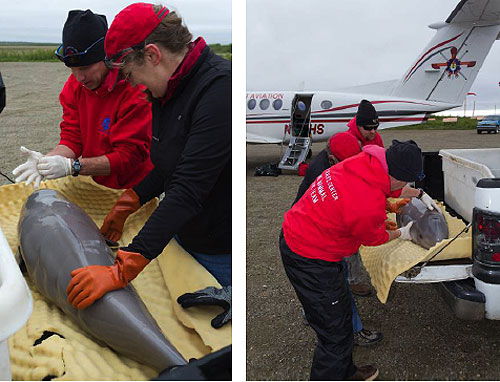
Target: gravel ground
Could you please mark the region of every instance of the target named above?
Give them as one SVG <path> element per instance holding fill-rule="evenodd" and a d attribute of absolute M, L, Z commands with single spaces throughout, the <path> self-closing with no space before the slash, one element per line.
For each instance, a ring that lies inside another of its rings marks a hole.
<path fill-rule="evenodd" d="M 273 145 L 247 146 L 247 379 L 252 380 L 308 380 L 311 362 L 316 340 L 314 332 L 302 323 L 300 316 L 300 304 L 283 270 L 278 248 L 278 238 L 283 216 L 293 201 L 302 178 L 291 174 L 275 177 L 254 177 L 255 166 L 280 159 L 281 147 Z M 432 285 L 409 285 L 393 283 L 388 303 L 382 305 L 376 297 L 357 298 L 357 307 L 366 328 L 380 330 L 384 335 L 383 341 L 373 347 L 354 347 L 354 362 L 359 365 L 376 364 L 380 371 L 379 380 L 499 380 L 500 376 L 497 357 L 500 350 L 500 322 L 485 320 L 477 322 L 461 321 L 454 316 Z M 426 151 L 434 151 L 444 148 L 465 148 L 500 147 L 500 135 L 488 134 L 477 135 L 475 131 L 389 131 L 381 131 L 384 142 L 389 145 L 393 139 L 413 139 Z M 325 144 L 314 144 L 313 152 L 318 153 Z"/>
<path fill-rule="evenodd" d="M 18 148 L 23 145 L 30 149 L 46 153 L 59 142 L 59 125 L 62 115 L 62 109 L 59 103 L 58 96 L 70 72 L 62 63 L 0 63 L 0 69 L 6 88 L 7 104 L 0 116 L 0 171 L 13 179 L 11 171 L 26 160 Z M 0 185 L 11 183 L 0 175 Z"/>

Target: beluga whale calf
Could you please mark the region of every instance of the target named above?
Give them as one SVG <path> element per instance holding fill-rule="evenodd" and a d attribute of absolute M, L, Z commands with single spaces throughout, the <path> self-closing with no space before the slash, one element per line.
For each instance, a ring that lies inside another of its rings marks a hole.
<path fill-rule="evenodd" d="M 418 245 L 422 246 L 423 248 L 428 249 L 432 247 L 437 243 L 449 237 L 449 230 L 444 216 L 440 211 L 430 210 L 424 205 L 422 201 L 416 198 L 412 198 L 408 204 L 402 208 L 402 213 L 396 215 L 396 220 L 399 227 L 405 226 L 412 221 L 414 222 L 410 229 L 411 241 Z"/>
<path fill-rule="evenodd" d="M 186 365 L 186 360 L 166 338 L 133 287 L 129 284 L 126 288 L 110 291 L 88 308 L 80 310 L 73 308 L 67 301 L 66 289 L 71 279 L 71 272 L 75 269 L 91 265 L 112 265 L 114 260 L 111 251 L 106 244 L 97 226 L 83 209 L 70 202 L 60 193 L 54 190 L 42 189 L 35 192 L 29 196 L 22 210 L 18 226 L 19 248 L 29 276 L 42 295 L 55 304 L 84 330 L 99 343 L 107 345 L 118 353 L 161 371 L 173 366 Z"/>

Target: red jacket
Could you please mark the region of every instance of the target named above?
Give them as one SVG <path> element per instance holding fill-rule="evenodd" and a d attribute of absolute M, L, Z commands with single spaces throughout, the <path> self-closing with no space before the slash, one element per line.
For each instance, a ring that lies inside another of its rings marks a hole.
<path fill-rule="evenodd" d="M 377 148 L 381 155 L 372 155 L 365 151 L 345 160 L 326 170 L 314 181 L 301 199 L 285 214 L 283 226 L 285 240 L 292 251 L 304 257 L 329 261 L 337 261 L 356 252 L 361 245 L 376 246 L 387 242 L 389 236 L 385 229 L 386 211 L 386 199 L 390 192 L 390 183 L 385 160 L 385 150 Z"/>
<path fill-rule="evenodd" d="M 359 130 L 356 123 L 356 117 L 352 118 L 347 125 L 349 128 L 348 132 L 355 136 L 361 143 L 362 146 L 375 145 L 384 148 L 384 146 L 382 138 L 378 132 L 376 132 L 376 136 L 373 140 L 369 141 L 365 139 Z M 393 198 L 399 198 L 403 189 L 398 190 L 394 191 L 388 195 Z"/>
<path fill-rule="evenodd" d="M 59 98 L 63 109 L 63 119 L 60 125 L 61 131 L 59 144 L 67 146 L 75 153 L 76 157 L 88 158 L 106 155 L 110 163 L 110 175 L 92 177 L 97 183 L 114 189 L 131 188 L 141 181 L 153 168 L 149 153 L 151 142 L 151 107 L 149 102 L 145 99 L 140 87 L 132 88 L 128 82 L 122 81 L 118 82 L 112 91 L 108 90 L 107 78 L 99 88 L 93 91 L 86 88 L 76 80 L 74 76 L 70 75 L 64 86 Z"/>
<path fill-rule="evenodd" d="M 384 147 L 383 141 L 379 133 L 377 131 L 375 137 L 373 140 L 369 141 L 365 139 L 359 130 L 356 123 L 356 117 L 352 118 L 347 125 L 349 127 L 348 132 L 355 136 L 360 142 L 361 142 L 362 146 L 369 145 L 377 145 L 381 147 Z"/>

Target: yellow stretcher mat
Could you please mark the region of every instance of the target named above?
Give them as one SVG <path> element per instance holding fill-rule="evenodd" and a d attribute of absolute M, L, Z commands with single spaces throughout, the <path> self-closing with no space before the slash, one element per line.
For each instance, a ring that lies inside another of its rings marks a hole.
<path fill-rule="evenodd" d="M 28 279 L 34 302 L 33 313 L 25 326 L 9 339 L 10 358 L 13 378 L 17 380 L 41 380 L 46 377 L 55 380 L 148 380 L 156 376 L 159 371 L 118 354 L 109 348 L 96 343 L 60 310 L 42 296 Z M 213 329 L 210 325 L 211 319 L 223 310 L 218 307 L 197 307 L 182 309 L 176 301 L 178 296 L 210 286 L 221 287 L 214 278 L 173 240 L 158 258 L 150 263 L 132 283 L 165 335 L 186 359 L 197 358 L 231 344 L 231 322 L 220 329 Z M 99 227 L 122 191 L 109 189 L 96 184 L 90 177 L 67 177 L 42 183 L 41 188 L 50 188 L 58 190 L 69 200 L 83 208 Z M 20 184 L 0 187 L 0 224 L 13 252 L 17 253 L 17 225 L 21 209 L 26 199 L 33 191 L 33 187 Z M 127 219 L 120 245 L 127 245 L 132 239 L 158 204 L 157 200 L 153 200 Z M 41 341 L 49 332 L 58 333 Z"/>
<path fill-rule="evenodd" d="M 370 276 L 372 284 L 377 291 L 377 296 L 382 303 L 386 303 L 391 285 L 395 278 L 402 273 L 410 269 L 414 266 L 429 259 L 440 250 L 465 227 L 463 221 L 453 217 L 445 211 L 441 205 L 449 228 L 449 239 L 440 242 L 428 250 L 410 241 L 396 239 L 377 247 L 362 247 L 360 252 L 363 263 Z M 432 260 L 432 261 L 471 257 L 471 236 L 470 231 L 462 234 Z M 391 220 L 395 221 L 395 214 L 388 214 Z"/>

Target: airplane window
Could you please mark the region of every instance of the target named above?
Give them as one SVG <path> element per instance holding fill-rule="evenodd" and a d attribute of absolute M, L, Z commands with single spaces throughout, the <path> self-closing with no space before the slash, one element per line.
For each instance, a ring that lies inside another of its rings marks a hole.
<path fill-rule="evenodd" d="M 297 106 L 300 111 L 304 111 L 306 110 L 306 106 L 304 102 L 303 101 L 299 101 L 297 104 Z"/>
<path fill-rule="evenodd" d="M 273 108 L 276 110 L 282 109 L 281 108 L 283 104 L 282 100 L 280 99 L 275 99 L 277 100 L 273 101 Z"/>
<path fill-rule="evenodd" d="M 268 109 L 270 105 L 270 101 L 267 99 L 262 99 L 260 102 L 260 107 L 262 110 L 266 110 Z"/>
<path fill-rule="evenodd" d="M 252 99 L 249 100 L 247 104 L 248 108 L 248 109 L 253 110 L 255 108 L 256 104 L 256 100 L 252 98 Z"/>
<path fill-rule="evenodd" d="M 324 109 L 330 109 L 333 105 L 331 101 L 327 100 L 323 100 L 321 103 L 321 108 Z"/>

